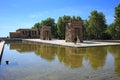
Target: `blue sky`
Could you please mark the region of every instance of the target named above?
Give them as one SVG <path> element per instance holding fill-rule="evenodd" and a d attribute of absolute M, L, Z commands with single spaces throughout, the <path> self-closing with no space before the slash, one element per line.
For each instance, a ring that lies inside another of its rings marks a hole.
<path fill-rule="evenodd" d="M 36 22 L 40 22 L 40 21 L 45 19 L 49 17 L 54 18 L 56 21 L 57 23 L 57 19 L 61 16 L 67 15 L 74 16 L 72 15 L 79 16 L 83 19 L 88 19 L 89 16 L 91 11 L 96 10 L 99 12 L 103 12 L 106 18 L 108 24 L 112 23 L 114 20 L 114 9 L 120 2 L 120 0 L 0 0 L 0 37 L 7 36 L 9 36 L 9 32 L 13 32 L 17 29 L 22 28 L 31 28 Z"/>

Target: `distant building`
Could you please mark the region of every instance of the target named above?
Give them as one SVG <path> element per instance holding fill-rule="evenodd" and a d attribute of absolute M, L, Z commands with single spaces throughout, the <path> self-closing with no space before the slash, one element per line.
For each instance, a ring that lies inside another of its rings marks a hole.
<path fill-rule="evenodd" d="M 76 42 L 83 42 L 83 38 L 82 25 L 82 21 L 80 20 L 72 20 L 68 22 L 67 21 L 66 27 L 66 31 L 65 38 L 66 42 L 74 42 L 76 39 Z"/>
<path fill-rule="evenodd" d="M 40 36 L 40 35 L 37 29 L 19 29 L 17 30 L 15 31 L 17 32 L 10 32 L 9 34 L 11 39 L 12 38 L 39 38 Z"/>
<path fill-rule="evenodd" d="M 40 35 L 40 39 L 45 40 L 51 40 L 51 27 L 49 26 L 43 26 L 41 29 Z"/>

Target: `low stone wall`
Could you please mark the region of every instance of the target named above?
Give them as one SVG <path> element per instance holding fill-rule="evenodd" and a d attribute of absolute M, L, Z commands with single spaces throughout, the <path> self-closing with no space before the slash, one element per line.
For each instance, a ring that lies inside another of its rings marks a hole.
<path fill-rule="evenodd" d="M 116 43 L 120 43 L 120 40 L 90 40 L 88 41 L 92 41 L 103 42 L 109 42 Z"/>
<path fill-rule="evenodd" d="M 1 62 L 1 61 L 3 53 L 5 41 L 0 41 L 0 64 Z"/>
<path fill-rule="evenodd" d="M 23 42 L 32 43 L 38 43 L 36 44 L 40 43 L 41 45 L 41 43 L 46 44 L 54 45 L 68 47 L 74 47 L 78 48 L 89 47 L 96 47 L 103 46 L 107 46 L 120 45 L 120 43 L 117 43 L 113 42 L 115 43 L 111 42 L 106 42 L 92 41 L 85 41 L 82 43 L 76 43 L 76 44 L 72 42 L 65 42 L 65 40 L 47 40 L 33 39 L 23 39 L 22 43 Z"/>

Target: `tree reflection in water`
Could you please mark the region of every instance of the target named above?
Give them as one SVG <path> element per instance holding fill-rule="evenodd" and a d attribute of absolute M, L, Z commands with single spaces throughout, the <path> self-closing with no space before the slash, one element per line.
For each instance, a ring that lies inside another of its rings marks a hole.
<path fill-rule="evenodd" d="M 22 53 L 25 52 L 32 52 L 34 51 L 36 55 L 40 56 L 40 57 L 49 61 L 55 60 L 54 59 L 56 54 L 58 57 L 59 61 L 64 63 L 66 66 L 70 66 L 72 68 L 77 68 L 82 66 L 82 64 L 83 56 L 84 56 L 86 52 L 86 48 L 75 48 L 63 47 L 53 46 L 41 44 L 40 45 L 34 44 L 20 43 L 22 44 L 17 43 L 19 44 L 15 43 L 16 44 L 12 43 L 14 44 L 10 44 L 10 49 L 15 49 L 20 52 Z"/>
<path fill-rule="evenodd" d="M 91 64 L 92 68 L 96 70 L 97 68 L 102 67 L 104 66 L 107 54 L 107 51 L 105 47 L 93 47 L 91 48 L 87 48 L 86 51 L 86 59 L 88 59 L 90 64 Z"/>
<path fill-rule="evenodd" d="M 83 59 L 87 60 L 93 69 L 96 70 L 99 68 L 102 68 L 105 64 L 106 59 L 107 55 L 107 51 L 109 51 L 114 57 L 114 61 L 115 61 L 114 63 L 116 75 L 117 73 L 120 77 L 120 46 L 114 46 L 102 47 L 98 47 L 82 48 L 74 48 L 68 47 L 54 46 L 42 44 L 36 44 L 20 43 L 11 43 L 10 45 L 10 49 L 15 50 L 21 53 L 29 52 L 33 52 L 37 55 L 44 59 L 49 61 L 53 61 L 55 58 L 56 55 L 57 57 L 59 61 L 59 62 L 64 63 L 65 66 L 68 66 L 72 68 L 79 68 L 83 66 Z"/>
<path fill-rule="evenodd" d="M 115 71 L 118 75 L 120 78 L 120 46 L 110 46 L 109 45 L 108 50 L 114 57 L 114 61 Z"/>

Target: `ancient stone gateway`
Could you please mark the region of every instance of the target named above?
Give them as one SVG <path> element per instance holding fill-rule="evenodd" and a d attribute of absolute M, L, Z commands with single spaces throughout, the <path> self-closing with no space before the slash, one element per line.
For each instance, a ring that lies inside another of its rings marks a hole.
<path fill-rule="evenodd" d="M 41 28 L 40 39 L 45 40 L 51 40 L 51 27 L 49 26 L 44 26 Z"/>
<path fill-rule="evenodd" d="M 80 20 L 71 20 L 73 21 L 68 21 L 66 24 L 66 28 L 65 41 L 68 42 L 74 42 L 76 38 L 76 42 L 83 42 L 83 38 L 82 25 L 82 21 Z"/>

